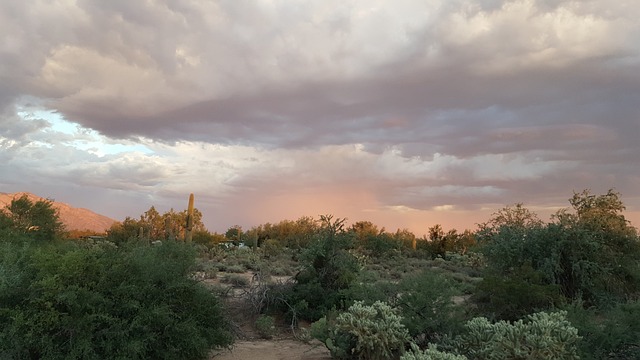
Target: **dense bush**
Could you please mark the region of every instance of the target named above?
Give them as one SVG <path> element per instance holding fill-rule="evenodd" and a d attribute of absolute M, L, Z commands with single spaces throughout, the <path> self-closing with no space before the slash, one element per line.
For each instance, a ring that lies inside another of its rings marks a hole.
<path fill-rule="evenodd" d="M 584 339 L 579 343 L 579 350 L 580 358 L 585 360 L 616 359 L 620 360 L 629 359 L 640 359 L 640 320 L 640 301 L 619 304 L 612 308 L 604 310 L 586 309 L 580 304 L 573 304 L 568 308 L 568 318 Z"/>
<path fill-rule="evenodd" d="M 485 282 L 483 291 L 495 294 L 491 296 L 508 295 L 511 299 L 504 298 L 499 302 L 506 303 L 516 298 L 513 293 L 519 288 L 524 292 L 528 286 L 539 300 L 549 296 L 549 304 L 553 303 L 553 285 L 568 302 L 580 300 L 586 305 L 604 308 L 638 297 L 640 292 L 640 240 L 636 231 L 622 215 L 624 207 L 618 193 L 611 191 L 604 195 L 592 195 L 587 191 L 575 194 L 569 201 L 573 211 L 566 209 L 555 214 L 553 223 L 544 224 L 519 204 L 514 208 L 506 208 L 497 213 L 493 220 L 481 227 L 478 236 L 482 243 L 482 251 L 487 260 L 487 276 L 499 274 L 506 277 L 510 283 L 497 281 L 490 283 Z M 530 265 L 533 276 L 522 276 L 523 264 Z M 525 311 L 533 304 L 525 303 L 515 305 Z M 488 288 L 489 285 L 507 286 L 504 290 Z"/>
<path fill-rule="evenodd" d="M 64 224 L 60 221 L 58 212 L 53 206 L 53 201 L 43 199 L 33 202 L 26 194 L 18 198 L 14 198 L 4 209 L 0 209 L 0 237 L 6 236 L 7 237 L 14 235 L 23 236 L 40 241 L 48 241 L 60 238 L 64 230 Z"/>
<path fill-rule="evenodd" d="M 330 351 L 333 358 L 340 359 L 363 359 L 370 360 L 397 359 L 403 353 L 404 349 L 410 338 L 409 333 L 402 323 L 402 318 L 387 304 L 383 302 L 375 302 L 369 307 L 360 302 L 355 302 L 346 312 L 339 314 L 335 320 L 327 321 L 325 317 L 315 326 L 312 335 L 324 343 Z"/>
<path fill-rule="evenodd" d="M 275 319 L 273 316 L 266 315 L 262 314 L 256 319 L 255 324 L 256 329 L 262 338 L 266 339 L 271 339 L 276 334 Z"/>
<path fill-rule="evenodd" d="M 166 242 L 159 246 L 148 247 L 133 245 L 116 248 L 107 244 L 83 246 L 72 243 L 42 246 L 6 242 L 0 244 L 0 358 L 19 359 L 205 359 L 212 347 L 229 346 L 232 340 L 218 300 L 202 285 L 189 277 L 194 264 L 194 253 L 192 248 L 182 244 Z"/>
<path fill-rule="evenodd" d="M 423 273 L 406 277 L 399 282 L 398 289 L 398 295 L 388 301 L 397 308 L 404 319 L 403 322 L 413 337 L 425 342 L 434 342 L 459 331 L 463 320 L 463 312 L 461 308 L 453 304 L 453 297 L 460 294 L 457 285 L 452 281 L 442 275 L 429 271 L 424 271 Z"/>
<path fill-rule="evenodd" d="M 550 309 L 563 303 L 563 298 L 557 285 L 545 282 L 540 272 L 536 271 L 528 264 L 524 264 L 506 275 L 487 273 L 483 279 L 479 282 L 471 299 L 475 303 L 480 314 L 494 320 L 507 320 L 514 321 L 534 312 Z"/>
<path fill-rule="evenodd" d="M 312 243 L 301 255 L 302 270 L 295 277 L 295 283 L 288 294 L 283 294 L 289 311 L 295 311 L 295 315 L 311 321 L 317 320 L 333 309 L 344 309 L 349 300 L 346 296 L 346 291 L 356 279 L 360 268 L 357 258 L 349 250 L 353 247 L 352 234 L 343 229 L 344 219 L 339 219 L 334 222 L 330 216 L 323 216 L 321 228 Z"/>
<path fill-rule="evenodd" d="M 419 345 L 424 345 L 428 342 L 436 342 L 460 331 L 464 321 L 464 312 L 463 308 L 454 304 L 453 297 L 463 295 L 457 283 L 443 275 L 429 269 L 418 274 L 410 274 L 403 277 L 400 281 L 376 280 L 370 272 L 363 272 L 356 283 L 348 290 L 348 297 L 361 301 L 368 305 L 378 301 L 386 302 L 396 309 L 403 318 L 403 322 L 412 337 L 419 340 Z"/>

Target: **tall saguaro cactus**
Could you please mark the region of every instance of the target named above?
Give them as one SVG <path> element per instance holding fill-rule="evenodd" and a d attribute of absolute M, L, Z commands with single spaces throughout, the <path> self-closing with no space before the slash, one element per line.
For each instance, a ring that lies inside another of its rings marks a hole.
<path fill-rule="evenodd" d="M 192 192 L 189 197 L 189 202 L 188 206 L 186 223 L 185 232 L 185 242 L 191 242 L 192 240 L 193 221 L 194 201 L 194 195 Z"/>

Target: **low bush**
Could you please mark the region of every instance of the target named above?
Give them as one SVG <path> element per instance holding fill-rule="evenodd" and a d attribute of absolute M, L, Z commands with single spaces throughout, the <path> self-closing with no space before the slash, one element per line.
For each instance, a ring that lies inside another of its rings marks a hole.
<path fill-rule="evenodd" d="M 271 339 L 276 334 L 276 330 L 275 321 L 274 317 L 267 315 L 260 315 L 256 320 L 255 325 L 256 329 L 262 338 L 266 339 Z"/>

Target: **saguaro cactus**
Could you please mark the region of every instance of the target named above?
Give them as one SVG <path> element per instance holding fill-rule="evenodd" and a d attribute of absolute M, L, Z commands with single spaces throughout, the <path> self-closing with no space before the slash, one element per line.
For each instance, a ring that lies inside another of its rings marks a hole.
<path fill-rule="evenodd" d="M 175 240 L 173 233 L 171 217 L 167 216 L 164 221 L 165 230 L 164 231 L 165 236 L 165 240 Z"/>
<path fill-rule="evenodd" d="M 185 232 L 185 242 L 191 242 L 192 240 L 193 221 L 194 201 L 194 195 L 192 192 L 189 197 L 189 202 L 188 206 L 186 223 Z"/>

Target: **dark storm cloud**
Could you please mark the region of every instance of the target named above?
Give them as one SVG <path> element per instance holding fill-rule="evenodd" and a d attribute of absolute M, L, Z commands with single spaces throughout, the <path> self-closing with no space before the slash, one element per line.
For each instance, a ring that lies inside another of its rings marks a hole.
<path fill-rule="evenodd" d="M 591 44 L 578 36 L 562 41 L 559 29 L 546 29 L 542 35 L 536 21 L 547 16 L 571 15 L 570 22 L 590 21 L 593 8 L 571 2 L 480 2 L 471 6 L 460 3 L 431 4 L 439 18 L 429 18 L 428 7 L 420 6 L 416 10 L 425 14 L 415 23 L 387 20 L 404 26 L 404 32 L 386 41 L 390 51 L 379 61 L 373 61 L 376 38 L 360 38 L 358 25 L 365 29 L 379 14 L 355 23 L 356 16 L 362 9 L 355 3 L 330 12 L 320 6 L 292 7 L 288 4 L 247 6 L 240 3 L 104 2 L 86 0 L 72 6 L 4 4 L 6 28 L 11 45 L 1 55 L 10 70 L 8 83 L 20 91 L 53 96 L 51 104 L 72 120 L 115 137 L 145 136 L 169 141 L 192 140 L 294 147 L 344 143 L 399 144 L 443 138 L 465 137 L 462 127 L 472 134 L 502 127 L 606 122 L 624 134 L 636 129 L 637 112 L 630 109 L 639 94 L 637 61 L 626 65 L 624 60 L 638 55 L 634 46 L 603 46 L 595 35 Z M 542 45 L 559 53 L 548 61 L 557 65 L 529 59 Z M 322 50 L 335 57 L 337 65 L 312 61 Z M 524 10 L 532 17 L 530 25 L 516 23 Z M 398 118 L 406 125 L 390 129 L 383 125 Z M 592 46 L 581 53 L 571 54 L 571 46 Z M 30 19 L 31 31 L 15 31 L 26 26 L 19 20 Z M 611 11 L 624 20 L 623 6 Z M 578 25 L 568 23 L 566 31 L 581 29 Z M 343 70 L 352 62 L 359 72 Z M 455 38 L 457 32 L 464 32 L 469 39 Z M 344 49 L 346 45 L 361 46 L 361 54 L 357 48 Z"/>

